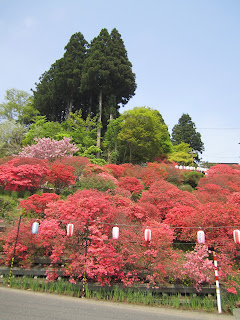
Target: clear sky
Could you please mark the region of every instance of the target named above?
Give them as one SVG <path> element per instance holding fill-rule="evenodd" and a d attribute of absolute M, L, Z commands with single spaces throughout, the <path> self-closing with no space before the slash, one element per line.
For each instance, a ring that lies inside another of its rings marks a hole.
<path fill-rule="evenodd" d="M 4 102 L 4 96 L 7 89 L 14 88 L 28 92 L 33 88 L 43 72 L 48 70 L 52 63 L 63 56 L 65 46 L 73 33 L 81 32 L 89 43 L 105 27 L 109 32 L 116 27 L 122 37 L 136 76 L 137 87 L 136 94 L 120 112 L 140 106 L 146 106 L 159 110 L 168 126 L 170 134 L 183 113 L 189 114 L 201 134 L 205 147 L 201 160 L 211 162 L 240 162 L 240 32 L 240 0 L 120 0 L 43 0 L 39 1 L 27 0 L 0 0 L 0 102 Z"/>

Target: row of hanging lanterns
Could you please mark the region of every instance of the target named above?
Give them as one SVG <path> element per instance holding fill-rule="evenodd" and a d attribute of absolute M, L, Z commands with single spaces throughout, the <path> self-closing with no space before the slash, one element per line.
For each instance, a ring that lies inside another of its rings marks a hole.
<path fill-rule="evenodd" d="M 118 240 L 119 238 L 119 228 L 118 226 L 114 226 L 112 229 L 112 237 L 114 240 Z M 145 242 L 150 243 L 151 239 L 151 230 L 147 228 L 146 230 L 145 228 L 144 236 Z"/>
<path fill-rule="evenodd" d="M 114 240 L 118 240 L 119 238 L 119 228 L 118 226 L 114 226 L 112 229 L 112 237 Z M 145 241 L 149 243 L 151 240 L 151 230 L 147 228 L 148 229 L 145 229 L 144 235 Z M 70 237 L 73 235 L 74 227 L 75 226 L 71 223 L 69 224 L 67 224 L 67 236 Z M 38 222 L 34 222 L 32 226 L 32 234 L 36 235 L 38 232 L 39 227 L 39 223 Z"/>
<path fill-rule="evenodd" d="M 197 233 L 197 242 L 200 244 L 205 244 L 205 234 L 203 230 L 199 230 Z M 114 226 L 112 229 L 112 239 L 117 240 L 119 239 L 119 235 L 120 233 L 119 228 L 118 226 Z M 144 238 L 146 243 L 150 243 L 151 239 L 151 229 L 147 228 L 146 228 L 144 232 Z M 234 230 L 233 233 L 234 242 L 237 244 L 240 244 L 240 230 Z M 71 222 L 70 224 L 67 224 L 67 236 L 70 237 L 73 235 L 74 226 Z M 32 234 L 38 234 L 39 224 L 38 222 L 34 222 L 32 226 Z"/>
<path fill-rule="evenodd" d="M 205 242 L 205 234 L 203 230 L 199 230 L 197 233 L 197 242 L 200 244 L 204 244 Z M 237 229 L 233 231 L 233 237 L 234 241 L 236 244 L 240 244 L 240 230 L 237 230 Z"/>

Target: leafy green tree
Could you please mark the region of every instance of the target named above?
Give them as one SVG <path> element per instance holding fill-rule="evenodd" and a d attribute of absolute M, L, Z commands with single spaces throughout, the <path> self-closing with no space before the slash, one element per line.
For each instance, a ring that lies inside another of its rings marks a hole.
<path fill-rule="evenodd" d="M 201 135 L 200 133 L 196 131 L 196 127 L 190 116 L 187 114 L 183 114 L 180 118 L 177 124 L 173 127 L 172 132 L 172 141 L 174 145 L 180 144 L 182 142 L 189 144 L 192 149 L 196 152 L 197 152 L 197 157 L 195 158 L 198 162 L 199 158 L 198 157 L 198 152 L 201 153 L 204 151 L 204 145 L 201 139 Z"/>
<path fill-rule="evenodd" d="M 122 142 L 121 151 L 121 162 L 139 163 L 144 162 L 151 161 L 160 156 L 166 156 L 172 151 L 172 145 L 167 127 L 160 113 L 156 110 L 146 107 L 136 107 L 131 110 L 124 112 L 121 116 L 122 121 L 121 126 L 121 130 L 118 135 L 118 140 Z"/>
<path fill-rule="evenodd" d="M 37 138 L 49 138 L 57 140 L 61 140 L 64 136 L 69 137 L 65 131 L 62 127 L 60 123 L 51 121 L 47 121 L 46 116 L 39 116 L 34 119 L 34 120 L 29 129 L 23 141 L 23 145 L 30 145 L 34 143 L 34 139 Z"/>
<path fill-rule="evenodd" d="M 6 120 L 0 124 L 0 155 L 1 157 L 10 156 L 19 152 L 22 146 L 22 141 L 24 138 L 26 133 L 26 129 L 25 126 L 13 120 Z"/>
<path fill-rule="evenodd" d="M 77 111 L 79 112 L 71 113 L 69 118 L 65 121 L 62 124 L 62 129 L 63 127 L 65 133 L 70 137 L 71 137 L 73 142 L 78 145 L 79 149 L 80 149 L 79 154 L 83 153 L 91 147 L 92 148 L 96 146 L 97 130 L 97 117 L 90 118 L 92 117 L 88 116 L 85 121 L 84 119 L 83 119 L 81 110 Z"/>
<path fill-rule="evenodd" d="M 71 113 L 69 118 L 65 121 L 61 123 L 52 121 L 47 121 L 46 116 L 39 116 L 34 119 L 34 123 L 32 124 L 23 141 L 23 145 L 30 145 L 35 143 L 35 138 L 48 138 L 53 139 L 58 141 L 63 139 L 64 137 L 71 138 L 71 142 L 75 143 L 78 146 L 79 150 L 77 154 L 82 156 L 86 156 L 90 158 L 96 158 L 96 154 L 102 150 L 96 147 L 97 127 L 97 117 L 90 118 L 89 115 L 85 121 L 82 116 L 81 111 Z"/>
<path fill-rule="evenodd" d="M 85 97 L 80 91 L 79 87 L 81 82 L 83 62 L 84 62 L 86 55 L 88 44 L 80 32 L 72 35 L 68 43 L 65 48 L 64 56 L 51 65 L 50 69 L 41 76 L 34 92 L 34 105 L 41 113 L 41 114 L 46 116 L 48 120 L 61 122 L 68 118 L 71 112 L 74 112 L 81 109 L 84 109 Z"/>
<path fill-rule="evenodd" d="M 197 155 L 193 153 L 193 149 L 190 146 L 190 145 L 184 142 L 179 143 L 181 144 L 175 145 L 173 147 L 173 152 L 170 154 L 168 159 L 171 161 L 178 163 L 179 165 L 183 165 L 187 166 L 192 164 L 193 166 L 193 158 Z"/>
<path fill-rule="evenodd" d="M 119 145 L 120 141 L 118 139 L 118 135 L 121 130 L 121 126 L 122 120 L 119 116 L 119 118 L 113 119 L 110 121 L 107 127 L 107 131 L 106 131 L 104 136 L 103 145 L 105 149 L 107 152 L 107 157 L 108 163 L 117 163 L 119 158 Z"/>
<path fill-rule="evenodd" d="M 12 88 L 13 89 L 6 90 L 5 101 L 6 102 L 1 103 L 0 106 L 0 116 L 1 120 L 17 121 L 19 123 L 25 125 L 27 125 L 32 122 L 33 117 L 35 117 L 39 113 L 33 106 L 33 97 L 25 91 L 19 90 Z"/>

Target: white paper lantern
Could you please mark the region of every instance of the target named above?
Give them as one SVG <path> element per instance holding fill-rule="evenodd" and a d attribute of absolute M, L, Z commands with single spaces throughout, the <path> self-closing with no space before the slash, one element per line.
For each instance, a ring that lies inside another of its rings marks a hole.
<path fill-rule="evenodd" d="M 70 224 L 67 225 L 67 236 L 70 237 L 74 234 L 73 233 L 74 225 L 70 223 Z"/>
<path fill-rule="evenodd" d="M 37 234 L 38 233 L 39 223 L 38 222 L 34 222 L 32 226 L 32 234 Z"/>
<path fill-rule="evenodd" d="M 197 233 L 197 242 L 200 244 L 204 244 L 205 242 L 205 234 L 203 230 L 199 230 Z"/>
<path fill-rule="evenodd" d="M 145 229 L 145 241 L 149 243 L 151 240 L 151 230 L 149 229 Z"/>
<path fill-rule="evenodd" d="M 238 230 L 234 230 L 233 233 L 234 241 L 236 244 L 240 244 L 240 231 Z"/>
<path fill-rule="evenodd" d="M 118 240 L 119 236 L 119 227 L 115 226 L 112 228 L 112 237 L 114 240 Z"/>

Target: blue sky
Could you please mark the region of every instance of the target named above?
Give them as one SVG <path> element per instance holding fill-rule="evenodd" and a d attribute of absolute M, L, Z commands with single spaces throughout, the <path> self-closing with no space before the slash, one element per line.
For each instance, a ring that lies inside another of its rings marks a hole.
<path fill-rule="evenodd" d="M 104 27 L 110 32 L 115 27 L 121 34 L 136 76 L 137 87 L 136 94 L 120 112 L 140 106 L 147 106 L 157 110 L 162 114 L 171 134 L 172 129 L 183 113 L 188 113 L 191 117 L 202 137 L 205 147 L 201 160 L 211 162 L 240 162 L 240 43 L 239 39 L 240 29 L 240 0 L 234 0 L 123 0 L 119 1 L 109 0 L 44 0 L 40 1 L 18 0 L 0 0 L 0 102 L 4 102 L 4 96 L 7 89 L 14 88 L 29 92 L 44 71 L 48 70 L 52 63 L 63 56 L 65 46 L 74 32 L 81 32 L 89 43 Z"/>

